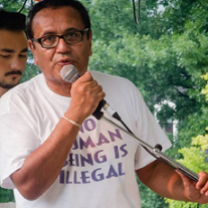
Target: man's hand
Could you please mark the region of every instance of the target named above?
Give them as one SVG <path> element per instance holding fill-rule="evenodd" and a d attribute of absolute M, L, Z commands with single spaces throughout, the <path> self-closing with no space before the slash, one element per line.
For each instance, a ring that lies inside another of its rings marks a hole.
<path fill-rule="evenodd" d="M 208 174 L 205 172 L 200 172 L 198 173 L 199 179 L 197 183 L 193 181 L 181 173 L 177 171 L 177 172 L 181 177 L 183 182 L 184 188 L 184 192 L 185 198 L 186 196 L 188 200 L 202 204 L 208 203 Z"/>
<path fill-rule="evenodd" d="M 71 91 L 71 101 L 70 106 L 65 115 L 76 122 L 81 124 L 85 119 L 95 111 L 100 101 L 105 97 L 105 93 L 103 92 L 102 87 L 98 84 L 96 80 L 95 81 L 90 73 L 91 72 L 86 72 L 85 74 L 80 77 L 77 81 L 72 84 Z"/>
<path fill-rule="evenodd" d="M 175 170 L 171 167 L 157 160 L 148 165 L 136 171 L 139 178 L 143 183 L 155 192 L 160 195 L 164 197 L 176 200 L 191 202 L 196 202 L 202 204 L 208 203 L 208 173 L 204 172 L 198 173 L 199 179 L 197 183 L 192 180 L 181 173 Z"/>

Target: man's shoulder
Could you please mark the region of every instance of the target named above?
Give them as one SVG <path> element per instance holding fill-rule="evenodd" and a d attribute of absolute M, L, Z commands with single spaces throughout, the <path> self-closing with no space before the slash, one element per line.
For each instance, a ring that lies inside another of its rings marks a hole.
<path fill-rule="evenodd" d="M 7 92 L 2 96 L 1 101 L 6 100 L 10 100 L 12 98 L 14 101 L 17 97 L 21 98 L 29 96 L 27 95 L 32 95 L 34 90 L 38 84 L 36 83 L 40 83 L 40 80 L 43 79 L 42 73 L 38 75 L 25 82 L 21 83 Z"/>
<path fill-rule="evenodd" d="M 104 73 L 99 71 L 94 71 L 90 70 L 94 79 L 102 86 L 105 93 L 108 94 L 114 94 L 117 96 L 121 96 L 125 99 L 127 100 L 131 100 L 135 98 L 136 97 L 140 100 L 142 100 L 143 99 L 141 94 L 139 90 L 135 85 L 135 84 L 128 79 L 127 78 L 115 75 L 107 74 Z"/>
<path fill-rule="evenodd" d="M 100 82 L 111 84 L 115 84 L 118 85 L 119 83 L 123 85 L 124 84 L 128 84 L 133 85 L 133 83 L 129 80 L 127 78 L 123 77 L 117 75 L 109 74 L 103 72 L 91 70 L 90 71 L 95 80 L 99 81 Z"/>

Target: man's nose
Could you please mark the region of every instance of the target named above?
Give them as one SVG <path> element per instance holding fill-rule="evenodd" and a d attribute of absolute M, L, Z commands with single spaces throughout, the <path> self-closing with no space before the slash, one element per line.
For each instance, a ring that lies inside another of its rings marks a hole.
<path fill-rule="evenodd" d="M 69 52 L 71 49 L 70 45 L 66 43 L 64 39 L 62 38 L 60 38 L 57 46 L 56 47 L 57 52 L 62 53 Z"/>
<path fill-rule="evenodd" d="M 24 61 L 22 60 L 19 59 L 21 58 L 14 58 L 14 60 L 12 60 L 11 67 L 11 69 L 16 70 L 22 70 L 24 67 Z"/>

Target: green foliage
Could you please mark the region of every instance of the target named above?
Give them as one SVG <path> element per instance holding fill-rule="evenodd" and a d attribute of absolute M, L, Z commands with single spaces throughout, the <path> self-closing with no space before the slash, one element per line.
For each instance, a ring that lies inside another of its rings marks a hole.
<path fill-rule="evenodd" d="M 191 146 L 192 147 L 179 149 L 178 151 L 182 156 L 183 157 L 177 161 L 179 162 L 191 170 L 195 172 L 199 172 L 202 170 L 208 172 L 207 162 L 208 160 L 207 152 L 208 148 L 208 134 L 204 133 L 203 135 L 197 135 L 196 137 L 192 138 Z M 169 203 L 169 207 L 172 208 L 185 208 L 183 207 L 192 208 L 197 208 L 200 206 L 196 203 L 189 203 L 176 201 L 168 199 L 166 199 L 166 202 Z M 208 89 L 207 91 L 208 85 L 208 73 L 205 73 L 207 74 L 200 76 L 207 82 L 204 89 L 202 89 L 201 93 L 205 95 L 207 102 L 208 100 Z M 203 116 L 207 115 L 207 108 L 203 107 L 202 110 L 204 111 Z M 208 204 L 203 204 L 205 205 L 200 205 L 201 208 L 207 208 Z M 206 127 L 206 132 L 208 129 L 208 127 Z M 205 125 L 207 126 L 207 121 Z M 196 122 L 196 120 L 193 121 Z"/>
<path fill-rule="evenodd" d="M 14 202 L 14 198 L 13 191 L 11 190 L 7 190 L 0 187 L 0 203 Z"/>
<path fill-rule="evenodd" d="M 157 115 L 160 123 L 165 123 L 170 119 L 178 119 L 178 136 L 172 149 L 167 153 L 177 159 L 183 159 L 183 152 L 176 149 L 190 146 L 190 138 L 199 134 L 205 133 L 205 128 L 207 124 L 208 111 L 205 105 L 203 97 L 200 94 L 201 89 L 204 85 L 204 81 L 199 77 L 207 71 L 208 62 L 207 55 L 208 41 L 206 32 L 207 28 L 208 18 L 207 9 L 208 5 L 206 0 L 196 1 L 198 0 L 161 0 L 160 3 L 164 8 L 164 12 L 157 10 L 158 6 L 156 1 L 142 1 L 142 11 L 140 24 L 137 27 L 132 20 L 129 1 L 120 0 L 119 2 L 111 0 L 101 1 L 88 1 L 86 5 L 89 7 L 92 19 L 92 25 L 94 33 L 93 50 L 94 54 L 90 61 L 90 68 L 108 73 L 126 77 L 135 83 L 142 93 L 150 109 L 154 111 L 154 104 L 161 104 L 166 100 L 172 101 L 176 106 L 173 110 L 166 106 L 162 106 L 161 110 Z M 156 199 L 154 193 L 140 185 L 142 202 L 143 207 L 154 207 L 155 203 L 147 198 Z M 183 207 L 198 206 L 182 202 L 172 202 L 178 205 L 174 207 Z M 160 204 L 160 207 L 165 207 L 165 204 Z M 162 203 L 158 195 L 159 204 Z M 191 160 L 194 166 L 196 162 Z"/>
<path fill-rule="evenodd" d="M 199 93 L 204 82 L 199 78 L 207 69 L 206 49 L 208 43 L 206 34 L 200 32 L 201 28 L 195 26 L 195 22 L 185 21 L 187 16 L 191 17 L 193 8 L 197 5 L 195 1 L 188 5 L 180 1 L 175 2 L 160 1 L 166 6 L 165 13 L 157 12 L 158 5 L 154 2 L 150 4 L 143 3 L 141 16 L 147 18 L 141 20 L 140 25 L 136 26 L 132 20 L 131 15 L 129 2 L 122 0 L 118 2 L 111 0 L 108 1 L 98 1 L 88 2 L 87 5 L 90 10 L 94 34 L 93 50 L 94 54 L 90 61 L 90 68 L 108 73 L 126 77 L 135 83 L 142 93 L 150 109 L 154 112 L 154 107 L 155 103 L 161 103 L 165 100 L 169 100 L 176 104 L 176 108 L 169 117 L 161 117 L 160 123 L 164 123 L 170 118 L 180 119 L 184 120 L 189 115 L 199 110 L 202 106 L 197 102 L 202 99 Z M 180 22 L 181 29 L 175 29 L 169 21 L 168 17 Z M 152 26 L 153 22 L 157 24 L 157 30 Z M 110 14 L 107 15 L 109 8 L 112 8 Z M 149 33 L 149 24 L 153 30 Z M 176 31 L 184 31 L 183 35 Z M 184 9 L 187 13 L 180 12 Z M 151 16 L 149 11 L 153 11 Z M 123 21 L 118 21 L 120 17 Z M 179 8 L 179 11 L 174 8 Z"/>
<path fill-rule="evenodd" d="M 180 152 L 183 156 L 183 158 L 178 160 L 178 162 L 179 162 L 191 170 L 195 172 L 199 172 L 199 171 L 203 170 L 207 172 L 208 171 L 207 162 L 208 157 L 205 151 L 207 149 L 208 143 L 208 135 L 203 136 L 201 135 L 198 136 L 192 139 L 192 146 L 189 148 L 183 148 L 179 150 L 179 154 Z M 185 208 L 183 207 L 192 208 L 197 208 L 199 207 L 197 203 L 193 203 L 189 202 L 189 203 L 178 201 L 168 199 L 164 200 L 168 203 L 170 208 Z M 201 208 L 206 208 L 208 205 L 208 204 L 203 204 L 205 205 L 200 205 Z"/>
<path fill-rule="evenodd" d="M 21 83 L 26 81 L 30 79 L 40 73 L 40 71 L 38 67 L 30 63 L 27 63 L 26 67 L 23 74 L 21 81 Z"/>
<path fill-rule="evenodd" d="M 5 0 L 1 0 L 0 3 L 0 8 L 2 8 L 8 11 L 18 12 L 22 6 L 23 2 L 23 0 L 8 0 L 10 1 Z"/>
<path fill-rule="evenodd" d="M 166 202 L 169 203 L 169 208 L 197 208 L 199 207 L 198 204 L 196 203 L 184 202 L 180 202 L 167 199 Z M 200 206 L 200 208 L 206 208 L 206 205 L 201 205 L 203 206 Z"/>
<path fill-rule="evenodd" d="M 207 74 L 200 76 L 206 81 L 206 85 L 204 89 L 203 88 L 201 93 L 205 95 L 205 98 L 208 103 L 208 73 L 205 73 Z"/>

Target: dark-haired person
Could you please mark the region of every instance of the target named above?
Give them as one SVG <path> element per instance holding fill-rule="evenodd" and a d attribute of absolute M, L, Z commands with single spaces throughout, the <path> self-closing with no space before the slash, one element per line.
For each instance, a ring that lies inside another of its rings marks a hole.
<path fill-rule="evenodd" d="M 91 53 L 92 35 L 91 27 L 87 11 L 80 2 L 73 0 L 44 0 L 36 4 L 29 14 L 27 30 L 29 38 L 29 45 L 33 53 L 35 62 L 40 68 L 42 73 L 29 81 L 20 85 L 6 94 L 0 102 L 0 108 L 4 107 L 0 114 L 0 170 L 1 186 L 14 189 L 17 208 L 135 208 L 141 207 L 139 192 L 135 176 L 135 171 L 143 183 L 162 196 L 178 200 L 191 201 L 202 203 L 208 203 L 208 174 L 204 172 L 199 172 L 199 182 L 195 183 L 184 176 L 180 175 L 168 166 L 156 160 L 150 155 L 132 138 L 113 126 L 107 123 L 102 119 L 98 120 L 92 115 L 99 103 L 104 97 L 119 114 L 130 129 L 140 138 L 154 146 L 158 143 L 163 145 L 164 150 L 170 147 L 170 143 L 150 113 L 136 87 L 126 79 L 93 71 L 87 71 L 89 57 Z M 59 74 L 64 65 L 75 65 L 81 77 L 72 84 L 64 81 Z"/>
<path fill-rule="evenodd" d="M 27 58 L 27 40 L 25 32 L 26 20 L 25 15 L 19 13 L 13 12 L 9 12 L 4 10 L 0 10 L 0 97 L 6 92 L 18 84 L 22 76 L 23 71 L 25 67 Z"/>
<path fill-rule="evenodd" d="M 26 19 L 25 15 L 19 13 L 13 12 L 9 12 L 1 9 L 0 12 L 0 98 L 6 92 L 18 84 L 22 76 L 23 71 L 25 67 L 27 58 L 27 40 L 25 32 L 26 23 Z M 0 188 L 0 195 L 13 195 L 12 192 L 5 191 L 5 190 Z M 13 197 L 8 197 L 11 198 Z"/>

